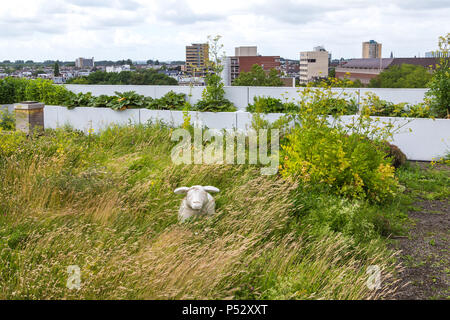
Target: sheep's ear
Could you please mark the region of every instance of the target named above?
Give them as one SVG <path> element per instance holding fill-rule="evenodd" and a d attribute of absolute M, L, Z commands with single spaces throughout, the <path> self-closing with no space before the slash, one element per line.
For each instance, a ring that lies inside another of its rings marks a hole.
<path fill-rule="evenodd" d="M 174 191 L 175 194 L 180 194 L 187 193 L 189 189 L 188 187 L 178 187 L 180 188 L 176 188 Z"/>
<path fill-rule="evenodd" d="M 207 192 L 209 192 L 216 193 L 220 191 L 219 189 L 213 186 L 203 186 L 203 189 Z"/>

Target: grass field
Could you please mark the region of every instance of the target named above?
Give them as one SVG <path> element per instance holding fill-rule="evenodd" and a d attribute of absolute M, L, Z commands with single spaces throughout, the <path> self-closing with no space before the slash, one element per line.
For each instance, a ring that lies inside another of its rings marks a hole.
<path fill-rule="evenodd" d="M 66 129 L 47 131 L 42 136 L 27 138 L 19 134 L 0 133 L 0 299 L 322 299 L 372 299 L 390 296 L 396 289 L 395 277 L 400 268 L 396 254 L 388 246 L 390 236 L 404 234 L 408 225 L 407 212 L 422 186 L 430 187 L 429 197 L 445 197 L 449 195 L 448 176 L 438 172 L 424 174 L 418 168 L 404 167 L 397 172 L 400 182 L 416 191 L 400 194 L 391 202 L 378 205 L 361 200 L 348 200 L 322 190 L 307 188 L 297 182 L 277 176 L 261 176 L 258 167 L 247 165 L 175 165 L 171 162 L 170 151 L 175 143 L 170 141 L 171 129 L 157 124 L 145 126 L 113 127 L 99 134 L 86 135 Z M 218 214 L 210 219 L 200 218 L 180 225 L 177 220 L 177 211 L 182 197 L 173 193 L 174 188 L 196 184 L 217 186 L 221 191 L 215 195 Z M 372 291 L 366 286 L 367 268 L 377 264 L 382 271 L 382 288 Z M 81 289 L 69 290 L 66 286 L 69 265 L 78 265 L 81 270 Z M 433 181 L 441 181 L 437 189 Z"/>

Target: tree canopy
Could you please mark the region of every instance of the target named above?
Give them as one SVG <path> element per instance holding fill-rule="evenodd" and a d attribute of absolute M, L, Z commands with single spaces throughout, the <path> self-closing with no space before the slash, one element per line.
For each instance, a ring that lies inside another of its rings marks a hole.
<path fill-rule="evenodd" d="M 271 69 L 268 74 L 260 65 L 254 64 L 249 72 L 241 72 L 239 76 L 233 81 L 233 86 L 283 86 L 283 83 L 279 76 L 277 69 Z"/>
<path fill-rule="evenodd" d="M 376 77 L 370 80 L 368 87 L 379 88 L 426 88 L 428 83 L 431 79 L 432 75 L 429 70 L 421 66 L 414 65 L 408 64 L 403 64 L 400 66 L 396 65 L 392 66 L 387 69 L 383 71 Z"/>

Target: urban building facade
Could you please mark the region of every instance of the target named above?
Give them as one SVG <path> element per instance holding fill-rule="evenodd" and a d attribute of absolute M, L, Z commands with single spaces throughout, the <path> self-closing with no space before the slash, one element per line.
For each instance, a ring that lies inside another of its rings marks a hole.
<path fill-rule="evenodd" d="M 380 59 L 376 58 L 370 58 L 366 59 L 352 59 L 346 63 L 335 68 L 336 78 L 341 79 L 346 78 L 353 81 L 358 80 L 363 84 L 368 84 L 372 78 L 374 78 L 386 69 L 392 66 L 406 64 L 419 65 L 427 68 L 431 65 L 433 69 L 439 62 L 439 58 L 384 58 Z"/>
<path fill-rule="evenodd" d="M 105 71 L 108 73 L 112 72 L 119 73 L 123 71 L 129 71 L 131 70 L 131 66 L 129 65 L 120 65 L 118 66 L 106 66 Z"/>
<path fill-rule="evenodd" d="M 299 81 L 301 84 L 305 84 L 311 81 L 314 81 L 321 78 L 328 78 L 329 58 L 329 53 L 322 47 L 316 47 L 314 51 L 309 51 L 301 52 L 300 55 Z"/>
<path fill-rule="evenodd" d="M 362 43 L 362 57 L 363 59 L 374 58 L 381 58 L 382 56 L 382 44 L 377 42 L 373 40 L 370 40 L 370 41 Z"/>
<path fill-rule="evenodd" d="M 240 74 L 242 72 L 247 72 L 251 71 L 252 66 L 256 64 L 262 67 L 264 71 L 268 72 L 272 69 L 280 70 L 280 56 L 234 56 L 230 57 L 226 57 L 224 60 L 222 76 L 222 80 L 226 86 L 230 86 L 233 82 Z"/>
<path fill-rule="evenodd" d="M 87 68 L 93 68 L 94 66 L 94 58 L 92 57 L 91 59 L 83 58 L 80 57 L 75 60 L 75 67 L 78 68 L 82 69 Z"/>
<path fill-rule="evenodd" d="M 203 77 L 206 75 L 209 61 L 209 47 L 208 43 L 202 43 L 200 44 L 193 44 L 189 46 L 186 46 L 186 57 L 185 72 L 190 75 L 194 77 Z"/>

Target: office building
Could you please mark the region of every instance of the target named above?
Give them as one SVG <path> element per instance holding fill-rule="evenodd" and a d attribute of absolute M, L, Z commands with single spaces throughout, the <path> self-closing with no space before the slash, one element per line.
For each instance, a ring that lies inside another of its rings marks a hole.
<path fill-rule="evenodd" d="M 382 56 L 382 44 L 377 42 L 373 40 L 370 40 L 370 41 L 362 43 L 362 57 L 363 59 L 370 58 L 381 58 Z"/>
<path fill-rule="evenodd" d="M 299 79 L 300 83 L 305 84 L 311 81 L 314 81 L 321 78 L 328 78 L 329 57 L 329 53 L 322 47 L 316 47 L 314 51 L 306 51 L 300 53 L 300 73 Z"/>
<path fill-rule="evenodd" d="M 94 66 L 94 58 L 92 57 L 91 59 L 83 58 L 80 57 L 75 60 L 75 67 L 78 68 L 82 69 L 87 68 L 93 68 Z"/>
<path fill-rule="evenodd" d="M 209 47 L 208 43 L 203 43 L 199 44 L 193 44 L 189 46 L 186 46 L 186 73 L 192 76 L 197 77 L 203 77 L 206 75 L 209 61 Z"/>

